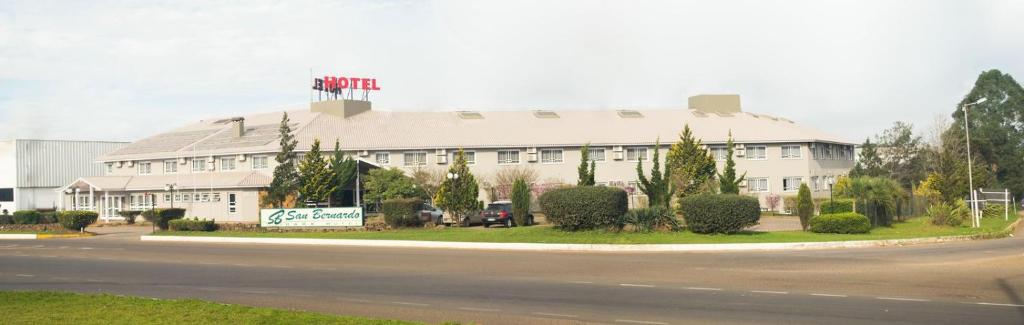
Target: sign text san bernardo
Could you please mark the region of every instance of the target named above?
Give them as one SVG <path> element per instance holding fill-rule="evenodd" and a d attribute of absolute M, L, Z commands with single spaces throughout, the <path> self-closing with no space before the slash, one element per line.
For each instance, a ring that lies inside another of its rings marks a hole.
<path fill-rule="evenodd" d="M 260 225 L 263 227 L 356 227 L 363 226 L 364 217 L 362 208 L 356 207 L 342 207 L 338 208 L 313 208 L 291 209 L 262 209 L 260 213 Z"/>

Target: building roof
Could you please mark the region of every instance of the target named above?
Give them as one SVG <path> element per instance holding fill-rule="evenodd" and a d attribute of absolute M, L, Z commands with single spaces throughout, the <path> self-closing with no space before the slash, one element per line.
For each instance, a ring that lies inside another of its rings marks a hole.
<path fill-rule="evenodd" d="M 301 151 L 308 150 L 313 140 L 319 138 L 325 150 L 332 150 L 334 139 L 339 139 L 343 150 L 421 150 L 467 148 L 512 148 L 580 146 L 589 142 L 592 146 L 611 145 L 653 144 L 659 137 L 664 144 L 674 141 L 685 124 L 689 124 L 694 134 L 708 144 L 725 143 L 730 129 L 737 143 L 791 143 L 824 142 L 846 144 L 853 143 L 813 128 L 803 126 L 783 118 L 745 112 L 729 113 L 712 113 L 691 109 L 613 110 L 566 110 L 537 112 L 532 110 L 504 111 L 440 111 L 420 112 L 371 110 L 348 116 L 302 109 L 287 111 Z M 149 137 L 100 157 L 98 161 L 109 161 L 274 152 L 278 151 L 277 134 L 282 112 L 249 115 L 244 117 L 245 132 L 239 138 L 230 119 L 205 120 Z"/>
<path fill-rule="evenodd" d="M 178 190 L 213 188 L 233 188 L 266 187 L 271 183 L 272 177 L 253 170 L 248 172 L 228 172 L 206 173 L 183 175 L 151 175 L 129 176 L 104 176 L 82 177 L 68 185 L 64 189 L 77 187 L 82 191 L 88 191 L 90 185 L 95 191 L 123 191 L 127 190 L 138 191 L 163 191 L 167 184 L 174 184 Z"/>

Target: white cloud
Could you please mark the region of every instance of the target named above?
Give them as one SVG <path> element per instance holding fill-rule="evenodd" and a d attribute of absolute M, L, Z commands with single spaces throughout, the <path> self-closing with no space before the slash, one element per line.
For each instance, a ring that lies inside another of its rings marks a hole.
<path fill-rule="evenodd" d="M 108 2 L 41 3 L 35 0 L 0 4 L 0 105 L 1 137 L 117 139 L 130 140 L 205 117 L 264 111 L 307 101 L 309 70 L 378 77 L 384 90 L 372 96 L 376 108 L 418 110 L 546 108 L 683 107 L 687 96 L 699 93 L 741 93 L 746 110 L 781 115 L 857 140 L 880 131 L 896 120 L 908 120 L 923 128 L 936 113 L 949 113 L 983 69 L 998 68 L 1010 73 L 1024 73 L 1021 60 L 1024 5 L 1013 1 L 959 2 L 915 1 L 733 1 L 699 2 L 612 1 L 408 2 L 268 2 L 260 4 L 170 3 L 137 5 Z"/>

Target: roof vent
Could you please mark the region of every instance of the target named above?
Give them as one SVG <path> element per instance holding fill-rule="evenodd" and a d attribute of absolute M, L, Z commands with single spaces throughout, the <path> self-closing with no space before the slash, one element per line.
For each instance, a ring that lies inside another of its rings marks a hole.
<path fill-rule="evenodd" d="M 701 118 L 707 117 L 707 114 L 698 110 L 692 109 L 690 111 L 693 116 Z"/>
<path fill-rule="evenodd" d="M 483 119 L 484 117 L 480 112 L 474 111 L 458 111 L 457 113 L 460 118 L 463 119 Z"/>
<path fill-rule="evenodd" d="M 537 110 L 533 112 L 533 115 L 538 118 L 559 118 L 560 116 L 556 113 L 553 111 L 541 110 Z"/>
<path fill-rule="evenodd" d="M 625 118 L 642 118 L 645 116 L 639 112 L 640 111 L 632 110 L 618 110 L 617 113 L 620 117 Z"/>

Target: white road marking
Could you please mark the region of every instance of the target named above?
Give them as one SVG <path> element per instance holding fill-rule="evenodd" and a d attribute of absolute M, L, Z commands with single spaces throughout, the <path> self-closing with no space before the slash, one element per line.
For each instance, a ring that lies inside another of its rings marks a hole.
<path fill-rule="evenodd" d="M 844 298 L 849 296 L 845 295 L 831 294 L 826 294 L 816 293 L 815 294 L 811 294 L 812 296 L 829 297 L 839 297 Z"/>
<path fill-rule="evenodd" d="M 46 246 L 43 245 L 34 245 L 30 247 L 34 248 L 42 248 Z"/>
<path fill-rule="evenodd" d="M 652 285 L 638 284 L 634 284 L 622 283 L 624 284 L 619 284 L 620 286 L 629 287 L 655 287 Z"/>
<path fill-rule="evenodd" d="M 927 302 L 931 300 L 923 299 L 910 298 L 894 297 L 876 297 L 876 299 L 885 300 L 906 301 Z"/>
<path fill-rule="evenodd" d="M 90 247 L 81 247 L 78 249 L 85 250 L 91 250 L 94 248 Z"/>
<path fill-rule="evenodd" d="M 314 270 L 325 271 L 337 271 L 337 269 L 335 268 L 313 268 Z"/>
<path fill-rule="evenodd" d="M 720 291 L 723 289 L 719 288 L 715 288 L 699 287 L 687 287 L 683 289 L 692 290 L 711 291 Z"/>
<path fill-rule="evenodd" d="M 669 324 L 664 322 L 646 321 L 638 320 L 622 319 L 616 319 L 615 322 L 621 323 L 640 324 L 661 325 L 666 325 Z"/>
<path fill-rule="evenodd" d="M 249 267 L 253 265 L 248 264 L 232 264 L 235 266 L 244 267 Z"/>
<path fill-rule="evenodd" d="M 16 274 L 17 277 L 34 277 L 34 275 L 30 274 Z"/>
<path fill-rule="evenodd" d="M 51 279 L 60 281 L 69 280 L 70 280 L 70 278 L 64 277 L 51 277 Z"/>
<path fill-rule="evenodd" d="M 551 313 L 535 312 L 531 314 L 542 316 L 558 317 L 571 318 L 576 318 L 579 316 L 577 315 L 561 314 Z"/>
<path fill-rule="evenodd" d="M 776 294 L 788 294 L 788 292 L 780 291 L 769 291 L 755 290 L 750 291 L 753 293 Z"/>
<path fill-rule="evenodd" d="M 50 255 L 43 255 L 40 257 L 47 258 L 55 258 L 58 256 Z"/>
<path fill-rule="evenodd" d="M 240 290 L 239 292 L 243 293 L 256 294 L 266 294 L 271 293 L 267 291 L 249 290 Z"/>
<path fill-rule="evenodd" d="M 595 282 L 587 281 L 570 281 L 567 283 L 580 284 L 592 284 Z"/>
<path fill-rule="evenodd" d="M 391 302 L 391 303 L 400 305 L 419 306 L 429 306 L 429 304 L 416 303 L 408 302 L 403 302 L 398 301 L 394 302 Z"/>
<path fill-rule="evenodd" d="M 102 280 L 96 279 L 86 279 L 87 282 L 103 282 Z"/>
<path fill-rule="evenodd" d="M 498 312 L 502 310 L 498 309 L 482 308 L 466 307 L 460 307 L 457 309 L 470 311 L 489 312 Z"/>
<path fill-rule="evenodd" d="M 66 249 L 70 247 L 67 246 L 59 246 L 58 249 Z"/>
<path fill-rule="evenodd" d="M 979 302 L 978 305 L 994 306 L 1013 307 L 1024 307 L 1024 305 L 1014 304 L 997 303 L 993 303 Z"/>
<path fill-rule="evenodd" d="M 219 263 L 207 262 L 199 262 L 199 264 L 206 265 L 216 265 Z"/>
<path fill-rule="evenodd" d="M 290 266 L 280 265 L 275 265 L 270 267 L 275 268 L 291 269 L 295 267 Z"/>

